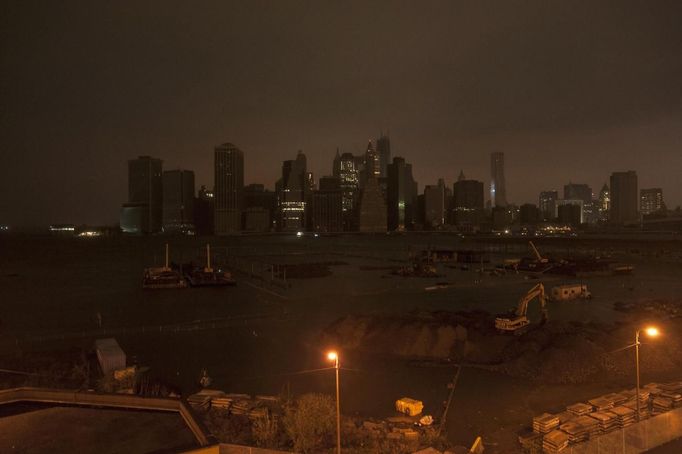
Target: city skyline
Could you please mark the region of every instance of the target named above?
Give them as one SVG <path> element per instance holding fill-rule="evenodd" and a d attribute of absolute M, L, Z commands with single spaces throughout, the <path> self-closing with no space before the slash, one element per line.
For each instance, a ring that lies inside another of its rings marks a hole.
<path fill-rule="evenodd" d="M 280 172 L 280 160 L 302 148 L 316 177 L 331 174 L 330 161 L 337 149 L 359 155 L 381 131 L 390 131 L 392 156 L 401 156 L 414 165 L 414 178 L 423 186 L 444 178 L 450 185 L 462 168 L 469 177 L 487 182 L 489 153 L 505 152 L 507 199 L 516 204 L 536 200 L 538 192 L 573 181 L 600 188 L 613 171 L 637 170 L 641 187 L 661 187 L 671 208 L 682 204 L 682 189 L 677 176 L 682 165 L 682 56 L 680 52 L 682 8 L 678 2 L 605 4 L 526 2 L 521 5 L 456 2 L 394 6 L 388 2 L 336 4 L 259 2 L 248 4 L 225 2 L 196 7 L 169 0 L 163 10 L 121 1 L 97 8 L 78 2 L 39 5 L 18 2 L 5 5 L 0 20 L 3 35 L 0 65 L 0 95 L 3 106 L 0 147 L 7 156 L 0 181 L 0 222 L 16 225 L 42 225 L 57 221 L 114 224 L 116 208 L 125 195 L 125 160 L 139 155 L 161 156 L 167 169 L 193 169 L 198 184 L 211 184 L 213 146 L 230 140 L 246 152 L 245 181 L 272 185 Z"/>

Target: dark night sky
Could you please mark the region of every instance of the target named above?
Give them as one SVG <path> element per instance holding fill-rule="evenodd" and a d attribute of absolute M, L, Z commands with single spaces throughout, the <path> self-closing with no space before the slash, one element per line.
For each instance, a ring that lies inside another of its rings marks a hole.
<path fill-rule="evenodd" d="M 509 200 L 516 203 L 536 202 L 539 190 L 562 187 L 568 181 L 589 183 L 597 193 L 611 171 L 633 169 L 639 173 L 641 187 L 661 186 L 669 206 L 682 204 L 682 1 L 575 1 L 313 2 L 271 1 L 37 2 L 21 0 L 0 5 L 0 156 L 0 222 L 21 225 L 56 222 L 117 223 L 119 206 L 127 197 L 126 160 L 145 153 L 164 159 L 164 168 L 195 169 L 198 184 L 212 185 L 212 150 L 215 143 L 234 142 L 246 153 L 246 181 L 274 185 L 283 159 L 292 159 L 301 147 L 317 177 L 331 172 L 331 161 L 337 145 L 343 151 L 362 152 L 368 139 L 390 129 L 393 153 L 412 161 L 420 189 L 442 177 L 451 183 L 462 168 L 468 177 L 489 181 L 489 152 L 505 151 Z"/>

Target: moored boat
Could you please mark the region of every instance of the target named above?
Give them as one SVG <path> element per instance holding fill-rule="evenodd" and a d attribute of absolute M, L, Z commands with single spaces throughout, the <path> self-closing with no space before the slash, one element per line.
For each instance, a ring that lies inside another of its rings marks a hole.
<path fill-rule="evenodd" d="M 169 263 L 169 247 L 167 243 L 165 246 L 165 267 L 155 267 L 145 268 L 143 276 L 143 282 L 142 287 L 145 289 L 166 289 L 185 288 L 187 284 L 180 273 L 170 268 Z"/>

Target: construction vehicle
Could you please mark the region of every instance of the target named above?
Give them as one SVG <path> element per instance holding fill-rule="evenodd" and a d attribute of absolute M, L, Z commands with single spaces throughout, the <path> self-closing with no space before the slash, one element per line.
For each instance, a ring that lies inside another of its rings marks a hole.
<path fill-rule="evenodd" d="M 577 299 L 591 299 L 592 295 L 585 284 L 567 284 L 553 287 L 551 291 L 551 299 L 554 301 L 567 301 Z"/>
<path fill-rule="evenodd" d="M 548 258 L 542 257 L 538 250 L 534 244 L 533 241 L 529 241 L 529 244 L 533 251 L 535 256 L 538 263 L 547 263 L 549 262 Z"/>
<path fill-rule="evenodd" d="M 537 297 L 541 305 L 542 318 L 541 323 L 543 323 L 547 320 L 546 297 L 543 283 L 538 283 L 525 294 L 519 301 L 517 308 L 509 313 L 498 315 L 495 320 L 495 326 L 500 332 L 517 334 L 521 334 L 530 323 L 527 317 L 528 305 L 530 301 Z"/>

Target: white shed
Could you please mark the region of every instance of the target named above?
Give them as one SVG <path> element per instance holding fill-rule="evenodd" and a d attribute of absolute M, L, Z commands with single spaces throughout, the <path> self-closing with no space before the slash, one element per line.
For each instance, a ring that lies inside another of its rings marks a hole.
<path fill-rule="evenodd" d="M 95 341 L 95 348 L 100 367 L 105 375 L 110 373 L 116 370 L 126 368 L 126 357 L 125 353 L 114 338 L 107 338 L 105 339 L 99 339 Z"/>

